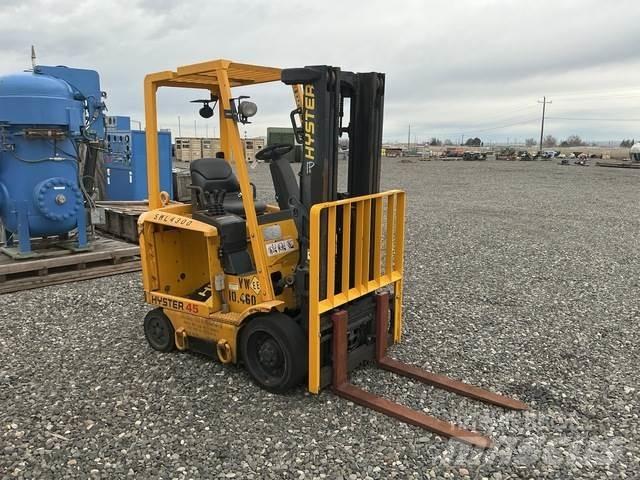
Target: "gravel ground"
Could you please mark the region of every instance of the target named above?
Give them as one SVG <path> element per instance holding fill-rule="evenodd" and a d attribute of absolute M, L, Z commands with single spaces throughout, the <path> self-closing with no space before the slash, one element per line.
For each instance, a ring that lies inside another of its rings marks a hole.
<path fill-rule="evenodd" d="M 408 194 L 404 339 L 393 351 L 397 358 L 525 400 L 532 407 L 525 413 L 505 412 L 369 368 L 357 370 L 354 382 L 408 405 L 491 435 L 497 446 L 484 452 L 444 439 L 344 401 L 327 392 L 312 397 L 301 388 L 286 396 L 273 396 L 253 386 L 245 372 L 190 353 L 160 354 L 147 347 L 141 327 L 145 312 L 138 273 L 4 295 L 0 319 L 0 476 L 4 478 L 326 478 L 330 479 L 387 478 L 640 478 L 639 359 L 640 197 L 640 171 L 559 166 L 551 162 L 414 162 L 384 161 L 384 187 L 402 187 Z M 268 169 L 262 164 L 253 172 L 260 190 L 267 185 Z"/>

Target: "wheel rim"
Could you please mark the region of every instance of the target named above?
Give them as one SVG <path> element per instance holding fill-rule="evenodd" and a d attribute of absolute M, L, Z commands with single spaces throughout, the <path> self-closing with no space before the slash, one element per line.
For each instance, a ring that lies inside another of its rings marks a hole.
<path fill-rule="evenodd" d="M 283 383 L 286 377 L 287 369 L 287 364 L 284 352 L 280 344 L 276 339 L 266 332 L 260 331 L 253 333 L 249 338 L 247 344 L 247 354 L 248 360 L 257 377 L 266 385 L 275 386 Z"/>
<path fill-rule="evenodd" d="M 170 340 L 170 332 L 166 322 L 159 318 L 151 318 L 148 323 L 148 330 L 149 339 L 156 345 L 162 347 L 168 344 Z"/>

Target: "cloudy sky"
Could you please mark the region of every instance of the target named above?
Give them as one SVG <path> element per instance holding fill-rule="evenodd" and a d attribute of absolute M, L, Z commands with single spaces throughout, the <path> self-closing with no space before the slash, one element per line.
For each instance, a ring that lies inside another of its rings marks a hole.
<path fill-rule="evenodd" d="M 536 102 L 545 95 L 550 98 L 546 131 L 561 139 L 573 133 L 589 140 L 617 140 L 628 137 L 640 138 L 640 5 L 637 0 L 596 1 L 592 0 L 536 0 L 361 1 L 207 0 L 83 0 L 23 0 L 15 2 L 2 1 L 0 11 L 0 75 L 30 67 L 30 45 L 35 44 L 40 64 L 57 64 L 96 69 L 100 74 L 111 114 L 129 115 L 135 120 L 143 120 L 142 81 L 146 73 L 217 58 L 282 67 L 294 67 L 312 64 L 330 64 L 354 71 L 378 71 L 387 73 L 384 140 L 405 140 L 410 123 L 413 140 L 478 136 L 489 142 L 538 137 L 541 106 Z M 292 100 L 288 86 L 276 84 L 245 89 L 259 105 L 258 118 L 246 128 L 248 136 L 266 134 L 266 126 L 287 126 Z M 188 100 L 199 97 L 194 91 L 162 92 L 158 95 L 161 112 L 160 125 L 178 134 L 178 115 L 183 135 L 194 135 L 194 119 L 198 135 L 214 134 L 214 122 L 207 127 Z"/>

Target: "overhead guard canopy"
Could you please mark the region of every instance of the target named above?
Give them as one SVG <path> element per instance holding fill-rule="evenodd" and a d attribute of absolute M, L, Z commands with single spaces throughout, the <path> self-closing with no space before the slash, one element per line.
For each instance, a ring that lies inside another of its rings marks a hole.
<path fill-rule="evenodd" d="M 209 90 L 218 86 L 219 82 L 215 71 L 226 70 L 231 87 L 251 85 L 276 81 L 280 81 L 281 69 L 233 62 L 228 60 L 221 59 L 178 67 L 175 71 L 163 71 L 147 75 L 147 80 L 151 80 L 158 86 L 203 89 Z"/>

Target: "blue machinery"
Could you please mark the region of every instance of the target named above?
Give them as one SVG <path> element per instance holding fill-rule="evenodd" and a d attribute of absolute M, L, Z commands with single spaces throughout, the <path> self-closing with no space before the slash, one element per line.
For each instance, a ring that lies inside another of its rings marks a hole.
<path fill-rule="evenodd" d="M 93 178 L 98 152 L 102 147 L 105 131 L 103 93 L 100 89 L 99 77 L 96 71 L 62 67 L 36 66 L 33 71 L 8 75 L 0 77 L 0 218 L 6 241 L 5 253 L 17 258 L 33 256 L 32 239 L 36 237 L 56 237 L 67 239 L 72 231 L 77 231 L 70 248 L 76 250 L 88 249 L 86 206 L 92 203 L 87 192 L 93 190 Z"/>
<path fill-rule="evenodd" d="M 131 121 L 129 117 L 117 116 L 106 117 L 108 151 L 104 156 L 104 163 L 106 179 L 106 186 L 105 199 L 118 201 L 129 200 L 143 200 L 148 198 L 147 187 L 146 141 L 144 130 L 131 130 Z M 170 131 L 159 131 L 158 136 L 158 144 L 160 168 L 160 181 L 161 189 L 169 193 L 172 199 L 172 168 L 171 135 Z"/>
<path fill-rule="evenodd" d="M 0 76 L 0 240 L 4 237 L 5 245 L 0 250 L 14 258 L 27 258 L 39 255 L 33 248 L 34 239 L 55 240 L 55 245 L 73 251 L 82 251 L 90 248 L 87 232 L 89 209 L 94 206 L 93 197 L 96 187 L 95 172 L 101 156 L 104 162 L 106 181 L 101 194 L 106 200 L 142 200 L 147 198 L 146 146 L 144 130 L 132 130 L 129 117 L 105 117 L 105 93 L 101 91 L 97 71 L 64 67 L 36 66 L 32 71 Z M 171 134 L 162 130 L 159 134 L 159 153 L 161 176 L 161 188 L 172 196 Z"/>

